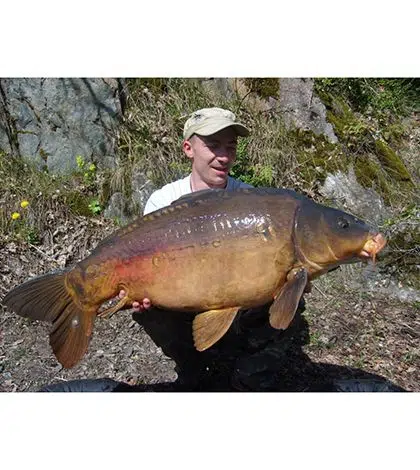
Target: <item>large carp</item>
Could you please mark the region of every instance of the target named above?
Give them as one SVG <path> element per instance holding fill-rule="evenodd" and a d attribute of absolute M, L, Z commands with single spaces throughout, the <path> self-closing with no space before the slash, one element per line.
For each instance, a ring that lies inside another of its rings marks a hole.
<path fill-rule="evenodd" d="M 3 300 L 4 304 L 21 316 L 52 322 L 50 344 L 59 362 L 66 368 L 74 366 L 85 354 L 99 306 L 123 289 L 127 296 L 105 313 L 111 314 L 136 300 L 149 298 L 154 306 L 170 310 L 198 312 L 193 322 L 193 336 L 196 349 L 202 351 L 214 344 L 226 333 L 239 310 L 272 302 L 269 313 L 271 327 L 284 330 L 291 323 L 301 296 L 310 280 L 342 264 L 375 257 L 386 243 L 384 237 L 350 214 L 318 204 L 294 191 L 268 188 L 254 188 L 229 192 L 225 190 L 200 191 L 181 198 L 169 206 L 138 219 L 101 242 L 91 254 L 70 269 L 33 278 L 9 292 Z"/>

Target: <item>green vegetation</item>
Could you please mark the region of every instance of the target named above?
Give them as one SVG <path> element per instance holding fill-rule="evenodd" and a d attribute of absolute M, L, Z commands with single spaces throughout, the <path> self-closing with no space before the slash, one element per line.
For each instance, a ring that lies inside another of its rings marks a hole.
<path fill-rule="evenodd" d="M 416 266 L 418 267 L 420 251 L 420 207 L 414 203 L 412 203 L 405 207 L 395 216 L 386 220 L 380 229 L 385 233 L 388 240 L 388 245 L 387 252 L 383 260 L 383 268 L 391 271 L 394 276 L 414 288 L 420 289 L 420 280 Z"/>
<path fill-rule="evenodd" d="M 270 97 L 277 98 L 279 97 L 279 80 L 276 78 L 248 78 L 244 79 L 244 85 L 248 88 L 250 93 L 256 93 L 260 97 L 266 99 Z"/>
<path fill-rule="evenodd" d="M 129 201 L 131 194 L 131 174 L 142 170 L 157 187 L 184 176 L 190 171 L 190 164 L 181 151 L 183 124 L 189 113 L 201 107 L 218 106 L 232 109 L 239 119 L 252 129 L 251 136 L 239 142 L 237 161 L 232 170 L 231 175 L 255 186 L 277 186 L 290 187 L 319 199 L 318 189 L 328 174 L 339 170 L 346 171 L 351 165 L 361 184 L 368 188 L 373 187 L 391 205 L 408 204 L 415 190 L 404 162 L 398 152 L 407 137 L 407 130 L 401 118 L 417 107 L 415 97 L 420 96 L 419 80 L 394 79 L 315 79 L 315 88 L 327 107 L 327 115 L 340 142 L 334 145 L 322 135 L 316 135 L 310 131 L 286 129 L 280 115 L 262 112 L 255 104 L 255 98 L 278 97 L 279 84 L 276 78 L 245 78 L 240 85 L 233 79 L 232 94 L 226 94 L 210 81 L 191 79 L 142 78 L 127 80 L 128 99 L 126 115 L 120 142 L 120 162 L 110 181 L 109 192 L 121 191 Z"/>
<path fill-rule="evenodd" d="M 392 115 L 397 116 L 403 116 L 407 115 L 414 109 L 419 109 L 420 103 L 420 79 L 416 78 L 410 79 L 386 78 L 320 78 L 315 80 L 315 90 L 324 100 L 326 95 L 340 96 L 351 105 L 355 112 L 364 113 L 378 117 L 383 117 Z"/>
<path fill-rule="evenodd" d="M 66 176 L 50 174 L 46 169 L 41 169 L 34 164 L 0 152 L 0 179 L 3 183 L 0 189 L 0 241 L 21 241 L 36 245 L 41 243 L 43 234 L 50 226 L 56 212 L 60 212 L 63 216 L 80 215 L 89 217 L 99 214 L 102 210 L 97 194 L 100 192 L 99 179 L 93 164 L 85 164 L 82 157 L 78 156 L 77 163 L 78 169 L 71 175 Z"/>
<path fill-rule="evenodd" d="M 99 215 L 103 209 L 99 198 L 93 197 L 98 191 L 98 185 L 99 183 L 96 166 L 93 162 L 89 163 L 80 155 L 76 155 L 76 159 L 77 169 L 74 173 L 75 176 L 79 178 L 79 182 L 81 182 L 83 191 L 81 192 L 80 197 L 76 198 L 79 203 L 79 212 L 84 215 L 88 215 L 86 209 L 86 205 L 91 214 L 95 215 Z M 78 207 L 77 203 L 74 207 Z"/>
<path fill-rule="evenodd" d="M 89 188 L 91 188 L 95 185 L 96 179 L 96 165 L 93 163 L 87 163 L 81 155 L 77 155 L 76 158 L 77 170 L 76 174 L 82 176 L 84 184 Z"/>
<path fill-rule="evenodd" d="M 373 187 L 389 206 L 405 206 L 418 196 L 415 185 L 406 164 L 398 153 L 409 137 L 409 129 L 403 120 L 412 113 L 420 109 L 420 79 L 353 79 L 349 78 L 333 79 L 315 79 L 315 89 L 327 108 L 327 117 L 339 139 L 341 151 L 344 156 L 345 166 L 352 166 L 360 183 L 367 188 Z"/>
<path fill-rule="evenodd" d="M 376 155 L 383 165 L 384 169 L 394 178 L 398 180 L 405 181 L 411 181 L 410 175 L 400 157 L 387 145 L 385 141 L 379 139 L 375 141 L 376 151 Z"/>

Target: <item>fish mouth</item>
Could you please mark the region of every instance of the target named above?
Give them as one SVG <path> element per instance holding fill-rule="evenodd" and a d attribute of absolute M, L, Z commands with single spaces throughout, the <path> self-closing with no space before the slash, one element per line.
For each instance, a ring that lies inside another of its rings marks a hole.
<path fill-rule="evenodd" d="M 381 233 L 378 233 L 373 236 L 367 240 L 359 254 L 359 257 L 363 259 L 367 259 L 371 258 L 375 263 L 377 253 L 379 253 L 385 246 L 387 242 L 385 238 Z"/>

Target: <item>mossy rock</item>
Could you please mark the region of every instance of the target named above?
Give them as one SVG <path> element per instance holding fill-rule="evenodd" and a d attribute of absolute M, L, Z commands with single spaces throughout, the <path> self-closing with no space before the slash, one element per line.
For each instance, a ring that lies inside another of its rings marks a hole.
<path fill-rule="evenodd" d="M 403 162 L 399 156 L 391 149 L 385 141 L 379 139 L 375 141 L 376 154 L 378 158 L 383 165 L 384 169 L 390 174 L 390 176 L 398 180 L 408 182 L 412 182 L 411 177 Z"/>
<path fill-rule="evenodd" d="M 297 150 L 297 158 L 301 166 L 301 174 L 304 180 L 308 182 L 318 180 L 322 183 L 328 173 L 335 173 L 338 171 L 345 171 L 347 164 L 346 158 L 341 151 L 339 145 L 330 142 L 323 134 L 317 135 L 310 130 L 298 129 L 293 129 L 290 133 L 291 138 L 295 140 Z"/>
<path fill-rule="evenodd" d="M 333 125 L 334 129 L 342 144 L 344 144 L 350 152 L 357 153 L 361 153 L 374 150 L 374 143 L 371 134 L 372 129 L 371 129 L 354 115 L 350 115 L 346 112 L 340 116 L 327 109 L 327 120 Z"/>
<path fill-rule="evenodd" d="M 327 119 L 332 125 L 342 147 L 342 151 L 346 156 L 345 162 L 353 165 L 356 176 L 361 185 L 367 188 L 373 187 L 383 198 L 386 205 L 398 201 L 399 196 L 411 194 L 413 186 L 411 176 L 401 159 L 385 140 L 374 138 L 378 131 L 374 124 L 359 118 L 343 98 L 335 96 L 328 92 L 320 91 L 320 95 L 327 107 Z M 398 123 L 388 125 L 380 131 L 388 140 L 398 144 L 403 136 L 405 131 L 403 126 Z M 313 178 L 313 172 L 308 175 Z M 316 165 L 321 166 L 319 160 Z"/>
<path fill-rule="evenodd" d="M 246 86 L 251 92 L 255 92 L 258 96 L 264 99 L 268 99 L 269 97 L 278 98 L 279 96 L 279 78 L 245 78 L 244 82 Z"/>
<path fill-rule="evenodd" d="M 379 163 L 375 161 L 374 157 L 367 154 L 358 156 L 354 160 L 353 165 L 356 177 L 360 184 L 365 188 L 374 188 L 381 196 L 386 204 L 390 204 L 390 193 L 391 191 L 390 184 L 383 169 Z"/>
<path fill-rule="evenodd" d="M 406 129 L 404 127 L 400 122 L 397 122 L 387 125 L 382 133 L 382 134 L 386 142 L 393 145 L 397 145 L 401 143 L 402 139 L 407 135 Z"/>

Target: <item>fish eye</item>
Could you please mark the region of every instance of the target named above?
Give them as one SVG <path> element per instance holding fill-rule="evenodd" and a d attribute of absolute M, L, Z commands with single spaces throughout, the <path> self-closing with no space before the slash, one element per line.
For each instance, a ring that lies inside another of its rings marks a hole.
<path fill-rule="evenodd" d="M 349 227 L 349 225 L 350 225 L 348 220 L 344 218 L 340 217 L 337 222 L 339 227 L 344 229 Z"/>

